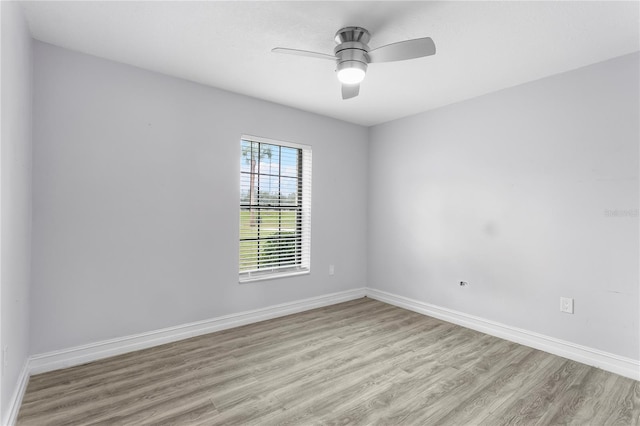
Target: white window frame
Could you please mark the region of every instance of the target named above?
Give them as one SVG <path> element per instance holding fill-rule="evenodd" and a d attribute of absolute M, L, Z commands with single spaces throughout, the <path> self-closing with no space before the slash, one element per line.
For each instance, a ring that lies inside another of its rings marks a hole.
<path fill-rule="evenodd" d="M 311 269 L 311 199 L 312 177 L 312 146 L 250 135 L 241 135 L 240 144 L 240 161 L 242 161 L 242 147 L 243 141 L 247 141 L 284 147 L 298 149 L 302 157 L 302 171 L 298 171 L 299 177 L 301 181 L 300 202 L 301 217 L 299 221 L 300 233 L 299 261 L 293 266 L 266 268 L 260 268 L 248 271 L 241 271 L 242 265 L 241 245 L 242 237 L 242 223 L 239 223 L 239 259 L 238 263 L 239 273 L 239 282 L 244 283 L 300 275 L 309 274 Z M 240 199 L 239 206 L 240 212 L 247 207 Z M 247 173 L 240 170 L 240 190 L 242 190 L 242 175 Z M 279 174 L 283 173 L 279 170 Z"/>

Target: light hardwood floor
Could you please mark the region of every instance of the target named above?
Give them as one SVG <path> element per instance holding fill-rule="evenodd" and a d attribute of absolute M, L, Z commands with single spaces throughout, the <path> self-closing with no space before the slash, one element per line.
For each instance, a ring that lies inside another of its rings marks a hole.
<path fill-rule="evenodd" d="M 640 382 L 363 297 L 353 301 L 207 335 L 31 377 L 19 416 L 17 425 L 154 424 L 198 425 L 239 424 L 311 424 L 466 425 L 549 424 L 640 425 Z"/>

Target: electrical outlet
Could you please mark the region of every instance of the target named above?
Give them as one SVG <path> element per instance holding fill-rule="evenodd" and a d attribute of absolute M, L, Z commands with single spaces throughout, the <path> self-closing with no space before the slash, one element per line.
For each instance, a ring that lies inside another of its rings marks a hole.
<path fill-rule="evenodd" d="M 329 275 L 334 275 L 335 269 L 333 264 L 329 265 Z"/>
<path fill-rule="evenodd" d="M 574 299 L 570 298 L 561 297 L 560 300 L 560 311 L 563 312 L 571 314 L 575 313 L 574 312 Z"/>

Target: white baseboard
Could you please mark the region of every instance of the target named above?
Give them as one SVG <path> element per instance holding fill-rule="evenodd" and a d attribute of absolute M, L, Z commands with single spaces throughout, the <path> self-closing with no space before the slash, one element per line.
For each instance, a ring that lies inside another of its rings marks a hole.
<path fill-rule="evenodd" d="M 11 426 L 15 425 L 20 407 L 28 384 L 30 375 L 29 368 L 29 360 L 27 359 L 24 364 L 17 381 L 16 386 L 8 407 L 7 415 L 2 424 L 4 425 Z"/>
<path fill-rule="evenodd" d="M 640 361 L 620 356 L 540 334 L 460 312 L 375 289 L 367 288 L 366 293 L 367 297 L 456 324 L 540 350 L 637 380 L 640 380 Z"/>
<path fill-rule="evenodd" d="M 365 297 L 365 287 L 272 306 L 260 309 L 238 313 L 143 333 L 112 339 L 52 352 L 31 356 L 29 361 L 30 373 L 36 374 L 73 366 L 133 351 L 173 342 L 192 337 L 287 315 L 360 298 Z"/>

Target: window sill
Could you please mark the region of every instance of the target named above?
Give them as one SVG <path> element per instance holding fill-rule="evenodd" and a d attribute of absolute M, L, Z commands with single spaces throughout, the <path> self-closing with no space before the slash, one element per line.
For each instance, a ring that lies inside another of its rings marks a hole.
<path fill-rule="evenodd" d="M 252 275 L 245 275 L 239 277 L 239 283 L 241 284 L 267 280 L 278 279 L 287 277 L 305 275 L 310 274 L 310 269 L 304 270 L 289 271 L 277 272 L 273 272 L 255 273 Z"/>

